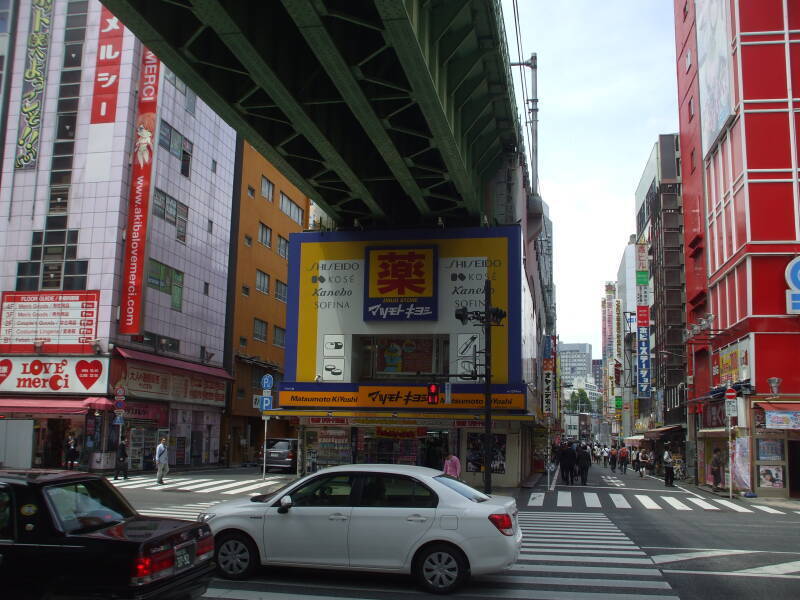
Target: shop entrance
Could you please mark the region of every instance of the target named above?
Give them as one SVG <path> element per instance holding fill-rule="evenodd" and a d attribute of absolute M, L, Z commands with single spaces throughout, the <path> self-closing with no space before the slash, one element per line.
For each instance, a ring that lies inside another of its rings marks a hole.
<path fill-rule="evenodd" d="M 69 422 L 62 419 L 48 419 L 46 429 L 44 433 L 45 436 L 42 466 L 46 468 L 62 468 L 65 464 L 65 450 L 66 432 Z"/>
<path fill-rule="evenodd" d="M 787 467 L 789 483 L 789 493 L 790 497 L 800 497 L 800 441 L 788 441 L 788 456 Z"/>

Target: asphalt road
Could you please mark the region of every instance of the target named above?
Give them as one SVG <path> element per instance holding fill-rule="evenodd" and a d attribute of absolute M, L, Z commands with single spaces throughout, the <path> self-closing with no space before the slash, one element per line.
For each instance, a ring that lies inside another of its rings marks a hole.
<path fill-rule="evenodd" d="M 492 576 L 475 578 L 453 597 L 466 599 L 643 600 L 754 600 L 796 600 L 800 598 L 800 507 L 773 506 L 761 500 L 746 501 L 708 494 L 686 486 L 665 489 L 662 481 L 629 472 L 625 474 L 594 466 L 590 471 L 588 486 L 564 486 L 556 481 L 550 490 L 543 481 L 536 490 L 516 490 L 524 548 L 519 561 L 511 570 Z M 211 599 L 250 600 L 394 599 L 427 596 L 407 576 L 275 568 L 262 568 L 250 581 L 236 582 L 214 579 L 206 596 Z M 174 474 L 163 486 L 156 486 L 151 478 L 118 482 L 120 490 L 145 514 L 191 518 L 216 502 L 277 489 L 293 477 L 270 473 L 264 483 L 255 468 Z"/>

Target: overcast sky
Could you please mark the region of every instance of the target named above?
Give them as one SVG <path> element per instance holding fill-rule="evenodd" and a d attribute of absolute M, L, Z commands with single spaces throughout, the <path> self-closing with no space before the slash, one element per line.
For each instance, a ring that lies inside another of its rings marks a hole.
<path fill-rule="evenodd" d="M 557 329 L 562 343 L 591 342 L 595 359 L 601 355 L 601 323 L 600 302 L 606 280 L 614 280 L 629 236 L 635 232 L 634 192 L 658 134 L 677 131 L 677 101 L 672 0 L 518 0 L 524 57 L 536 52 L 538 58 L 539 120 L 539 168 L 540 190 L 549 207 L 554 226 L 554 263 L 558 319 Z M 502 0 L 512 63 L 517 61 L 512 0 Z M 513 69 L 519 102 L 519 69 Z"/>

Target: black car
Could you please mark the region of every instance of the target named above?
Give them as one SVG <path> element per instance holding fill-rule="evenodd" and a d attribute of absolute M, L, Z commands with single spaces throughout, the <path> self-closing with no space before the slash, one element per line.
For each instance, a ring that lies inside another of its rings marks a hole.
<path fill-rule="evenodd" d="M 8 598 L 34 598 L 40 595 L 57 598 L 106 599 L 180 599 L 200 597 L 205 592 L 213 570 L 214 541 L 207 524 L 139 515 L 116 489 L 102 476 L 72 471 L 26 470 L 22 471 L 0 470 L 0 578 L 4 597 L 7 590 L 15 590 Z"/>

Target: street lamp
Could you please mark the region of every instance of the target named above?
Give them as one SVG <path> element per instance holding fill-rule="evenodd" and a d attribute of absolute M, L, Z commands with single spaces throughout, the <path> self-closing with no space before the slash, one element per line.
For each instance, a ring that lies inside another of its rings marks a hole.
<path fill-rule="evenodd" d="M 490 494 L 492 490 L 491 466 L 494 452 L 494 446 L 492 432 L 491 364 L 491 326 L 500 326 L 502 321 L 507 316 L 505 311 L 491 305 L 491 284 L 487 278 L 484 287 L 484 311 L 468 311 L 464 306 L 455 310 L 455 316 L 463 325 L 472 320 L 476 325 L 484 327 L 485 350 L 484 373 L 485 386 L 484 395 L 484 437 L 483 450 L 484 478 L 484 492 Z"/>

